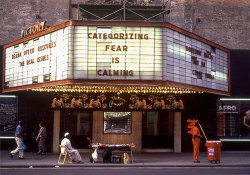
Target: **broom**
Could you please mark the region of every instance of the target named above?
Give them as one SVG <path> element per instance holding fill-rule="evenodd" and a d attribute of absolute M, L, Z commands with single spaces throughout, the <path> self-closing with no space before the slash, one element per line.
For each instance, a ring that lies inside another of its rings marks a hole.
<path fill-rule="evenodd" d="M 198 123 L 200 128 L 201 128 L 203 134 L 207 142 L 207 138 L 203 129 L 201 125 Z"/>

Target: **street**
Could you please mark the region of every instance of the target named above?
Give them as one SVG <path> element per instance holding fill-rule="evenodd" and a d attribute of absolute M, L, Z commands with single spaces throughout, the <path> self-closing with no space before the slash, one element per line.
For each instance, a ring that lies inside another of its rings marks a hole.
<path fill-rule="evenodd" d="M 184 175 L 182 174 L 189 175 L 195 175 L 193 174 L 202 175 L 250 175 L 250 167 L 208 167 L 202 168 L 204 167 L 171 167 L 167 168 L 155 167 L 131 168 L 121 167 L 117 168 L 111 167 L 113 168 L 106 167 L 96 168 L 87 168 L 75 167 L 73 168 L 69 167 L 57 168 L 0 168 L 0 174 L 7 175 L 12 175 L 16 174 L 21 175 L 34 175 L 34 174 L 38 175 L 42 174 L 51 175 L 68 175 L 75 174 L 96 175 L 109 175 L 113 174 L 118 175 L 126 175 L 130 174 L 143 175 Z"/>

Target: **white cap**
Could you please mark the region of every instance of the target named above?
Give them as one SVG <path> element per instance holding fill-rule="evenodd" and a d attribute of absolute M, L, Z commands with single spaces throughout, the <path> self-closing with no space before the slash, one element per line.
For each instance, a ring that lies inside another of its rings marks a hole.
<path fill-rule="evenodd" d="M 67 137 L 69 134 L 69 132 L 66 132 L 64 135 L 64 137 Z"/>

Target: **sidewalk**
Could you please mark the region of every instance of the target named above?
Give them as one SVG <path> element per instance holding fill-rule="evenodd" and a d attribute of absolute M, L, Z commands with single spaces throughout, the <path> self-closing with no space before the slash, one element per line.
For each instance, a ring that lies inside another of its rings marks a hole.
<path fill-rule="evenodd" d="M 44 156 L 34 154 L 36 153 L 25 152 L 24 157 L 26 158 L 22 160 L 17 158 L 16 154 L 12 160 L 10 157 L 9 152 L 5 151 L 0 151 L 0 167 L 4 168 L 23 167 L 34 167 L 32 168 L 41 167 L 53 167 L 57 166 L 62 167 L 250 167 L 250 151 L 222 151 L 221 156 L 220 164 L 213 164 L 208 161 L 207 154 L 206 152 L 201 152 L 199 157 L 200 163 L 193 163 L 192 156 L 192 152 L 184 153 L 148 153 L 134 154 L 134 163 L 126 164 L 102 163 L 102 158 L 100 153 L 97 163 L 90 163 L 89 160 L 90 154 L 86 153 L 80 153 L 83 159 L 83 163 L 79 164 L 70 164 L 58 165 L 57 161 L 58 161 L 59 154 L 54 154 L 50 153 Z"/>

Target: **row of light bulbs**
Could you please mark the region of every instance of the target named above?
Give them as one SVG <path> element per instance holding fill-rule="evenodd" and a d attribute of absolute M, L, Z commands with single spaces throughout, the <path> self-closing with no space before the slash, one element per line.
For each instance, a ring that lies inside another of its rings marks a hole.
<path fill-rule="evenodd" d="M 72 92 L 72 93 L 76 92 L 81 93 L 81 92 L 92 93 L 162 93 L 181 94 L 187 94 L 200 93 L 204 93 L 201 91 L 196 91 L 182 88 L 172 87 L 156 87 L 136 86 L 123 87 L 119 86 L 90 86 L 70 85 L 60 85 L 62 86 L 58 86 L 44 87 L 31 89 L 31 91 L 46 92 Z"/>

